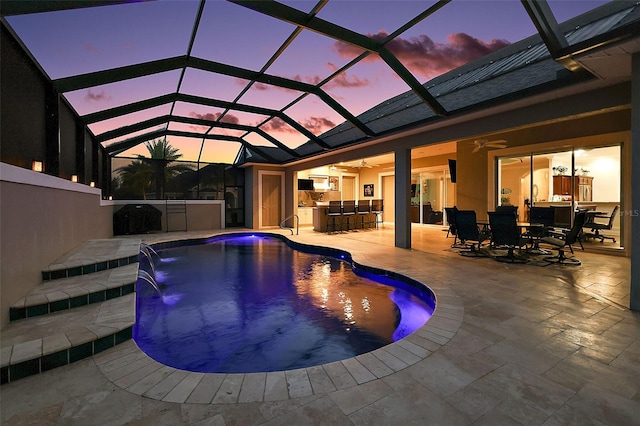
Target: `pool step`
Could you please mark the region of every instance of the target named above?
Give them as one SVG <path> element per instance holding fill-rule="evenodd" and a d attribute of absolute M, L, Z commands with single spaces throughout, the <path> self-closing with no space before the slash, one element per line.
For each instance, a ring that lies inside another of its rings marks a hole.
<path fill-rule="evenodd" d="M 68 364 L 96 354 L 132 338 L 132 328 L 135 321 L 135 292 L 117 298 L 45 315 L 14 321 L 3 328 L 0 352 L 0 380 L 2 384 Z"/>
<path fill-rule="evenodd" d="M 35 288 L 26 296 L 19 300 L 10 307 L 10 321 L 13 321 L 43 315 L 116 298 L 133 292 L 137 278 L 138 263 L 134 263 L 124 266 L 93 273 L 89 275 L 81 275 L 48 281 Z"/>
<path fill-rule="evenodd" d="M 126 238 L 124 239 L 89 240 L 75 250 L 58 259 L 42 272 L 43 283 L 10 307 L 10 323 L 3 328 L 0 343 L 0 380 L 2 384 L 71 363 L 103 351 L 130 339 L 135 321 L 135 283 L 137 279 L 140 239 Z"/>
<path fill-rule="evenodd" d="M 71 252 L 58 259 L 42 271 L 42 281 L 48 281 L 95 273 L 109 269 L 117 268 L 138 262 L 138 256 L 141 240 L 133 238 L 122 238 L 118 239 L 109 239 L 89 240 L 82 245 Z"/>

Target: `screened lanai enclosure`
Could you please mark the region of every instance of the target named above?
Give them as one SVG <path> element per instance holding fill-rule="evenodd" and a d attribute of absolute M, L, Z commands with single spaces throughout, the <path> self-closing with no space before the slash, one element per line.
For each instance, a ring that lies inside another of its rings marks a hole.
<path fill-rule="evenodd" d="M 52 84 L 47 96 L 50 121 L 46 146 L 25 147 L 28 158 L 44 162 L 44 172 L 65 177 L 76 174 L 81 182 L 99 182 L 109 196 L 123 194 L 120 168 L 133 165 L 139 156 L 151 157 L 144 144 L 160 139 L 176 150 L 188 176 L 180 179 L 192 182 L 194 173 L 211 164 L 243 165 L 265 163 L 282 165 L 363 142 L 462 110 L 487 99 L 504 96 L 506 92 L 461 99 L 452 93 L 549 55 L 558 59 L 595 33 L 623 26 L 629 10 L 619 10 L 610 20 L 586 31 L 575 30 L 564 37 L 557 24 L 607 2 L 593 1 L 569 8 L 564 1 L 481 2 L 435 1 L 368 2 L 348 1 L 139 1 L 2 2 L 2 28 L 38 65 Z M 81 153 L 68 146 L 56 151 L 53 133 L 73 130 L 56 128 L 55 116 L 78 114 L 77 139 L 91 139 L 75 143 L 87 146 Z M 527 36 L 540 34 L 542 41 L 526 58 L 505 62 L 491 54 Z M 205 196 L 220 192 L 197 180 L 192 186 L 166 192 L 184 197 Z M 163 182 L 151 182 L 144 196 L 164 196 Z M 464 69 L 465 63 L 487 56 L 487 64 L 479 70 Z M 438 76 L 456 67 L 460 70 L 458 78 L 438 80 Z M 559 60 L 558 70 L 575 66 L 570 60 Z M 462 15 L 478 17 L 470 22 L 452 18 Z M 494 25 L 494 19 L 508 19 L 510 25 Z"/>

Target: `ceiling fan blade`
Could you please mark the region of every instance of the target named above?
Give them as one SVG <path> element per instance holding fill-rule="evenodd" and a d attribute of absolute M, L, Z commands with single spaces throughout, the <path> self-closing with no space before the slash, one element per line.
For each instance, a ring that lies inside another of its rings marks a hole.
<path fill-rule="evenodd" d="M 472 152 L 472 153 L 476 153 L 480 150 L 481 146 L 480 145 L 476 145 L 476 146 Z"/>
<path fill-rule="evenodd" d="M 507 146 L 507 144 L 506 143 L 496 142 L 490 142 L 486 144 L 487 147 L 498 148 L 506 148 Z"/>

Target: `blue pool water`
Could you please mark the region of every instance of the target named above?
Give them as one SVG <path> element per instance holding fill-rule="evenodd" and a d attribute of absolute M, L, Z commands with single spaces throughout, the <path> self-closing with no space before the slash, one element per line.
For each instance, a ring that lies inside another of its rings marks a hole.
<path fill-rule="evenodd" d="M 414 285 L 363 271 L 354 270 L 347 254 L 331 253 L 346 259 L 293 249 L 285 242 L 275 237 L 242 235 L 215 239 L 206 243 L 158 250 L 159 258 L 152 257 L 155 271 L 151 271 L 149 259 L 142 256 L 140 266 L 156 276 L 157 288 L 141 278 L 137 282 L 136 321 L 132 335 L 139 347 L 157 361 L 176 368 L 198 372 L 239 373 L 278 371 L 307 367 L 349 358 L 378 348 L 405 337 L 424 324 L 432 314 L 434 307 L 433 295 L 429 290 L 419 291 Z"/>

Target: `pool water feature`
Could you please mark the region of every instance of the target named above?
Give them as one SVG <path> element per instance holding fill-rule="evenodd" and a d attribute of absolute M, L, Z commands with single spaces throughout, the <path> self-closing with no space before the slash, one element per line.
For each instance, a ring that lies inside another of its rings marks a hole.
<path fill-rule="evenodd" d="M 146 354 L 165 365 L 194 372 L 225 373 L 243 373 L 277 371 L 308 367 L 345 359 L 379 348 L 407 336 L 425 323 L 433 312 L 435 304 L 433 293 L 421 284 L 397 275 L 392 277 L 382 271 L 355 267 L 347 252 L 295 244 L 293 249 L 281 236 L 240 234 L 219 237 L 199 242 L 191 241 L 177 247 L 157 249 L 158 259 L 147 254 L 140 256 L 140 268 L 155 272 L 156 286 L 150 285 L 146 276 L 137 282 L 136 319 L 133 334 L 134 340 Z"/>

